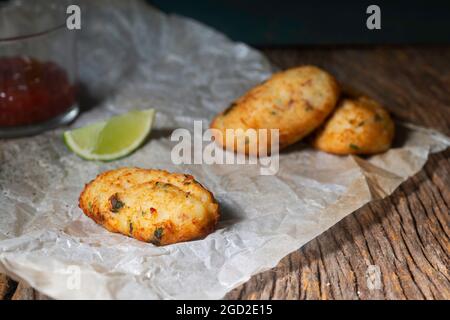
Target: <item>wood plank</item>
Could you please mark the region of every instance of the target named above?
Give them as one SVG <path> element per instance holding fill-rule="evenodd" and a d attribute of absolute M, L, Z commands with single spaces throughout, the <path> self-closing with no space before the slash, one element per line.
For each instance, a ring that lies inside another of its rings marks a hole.
<path fill-rule="evenodd" d="M 17 287 L 11 300 L 36 300 L 36 292 L 34 289 L 23 282 L 20 282 Z"/>
<path fill-rule="evenodd" d="M 18 284 L 4 274 L 0 274 L 0 300 L 9 300 L 13 295 L 16 289 L 17 285 Z"/>

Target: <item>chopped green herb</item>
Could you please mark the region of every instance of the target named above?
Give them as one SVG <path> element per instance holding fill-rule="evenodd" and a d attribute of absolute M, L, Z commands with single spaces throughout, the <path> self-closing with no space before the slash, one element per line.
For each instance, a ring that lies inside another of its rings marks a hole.
<path fill-rule="evenodd" d="M 112 195 L 109 199 L 111 207 L 111 211 L 115 213 L 117 213 L 124 205 L 124 203 L 123 202 L 119 200 L 117 192 L 116 194 Z"/>
<path fill-rule="evenodd" d="M 150 241 L 151 243 L 155 245 L 159 245 L 162 238 L 164 229 L 161 227 L 157 227 L 154 232 L 153 237 Z"/>
<path fill-rule="evenodd" d="M 92 203 L 93 202 L 89 202 L 88 204 L 88 208 L 89 212 L 93 213 L 92 212 L 92 208 L 93 210 Z"/>
<path fill-rule="evenodd" d="M 133 229 L 133 224 L 130 220 L 129 225 L 129 231 L 130 235 L 132 235 Z"/>
<path fill-rule="evenodd" d="M 159 240 L 161 240 L 161 237 L 162 239 L 164 229 L 161 227 L 159 227 L 155 229 L 154 233 L 154 237 Z"/>
<path fill-rule="evenodd" d="M 170 185 L 168 183 L 158 182 L 157 181 L 155 185 L 158 187 L 162 187 L 160 188 L 165 189 Z"/>
<path fill-rule="evenodd" d="M 360 150 L 359 146 L 358 146 L 354 144 L 350 144 L 349 147 L 354 150 Z"/>
<path fill-rule="evenodd" d="M 305 100 L 306 110 L 306 111 L 310 111 L 314 110 L 314 108 L 309 102 Z"/>
<path fill-rule="evenodd" d="M 277 112 L 275 111 L 271 111 L 272 116 L 273 115 L 277 115 Z"/>
<path fill-rule="evenodd" d="M 374 119 L 376 122 L 381 122 L 383 120 L 381 116 L 379 114 L 375 114 Z"/>

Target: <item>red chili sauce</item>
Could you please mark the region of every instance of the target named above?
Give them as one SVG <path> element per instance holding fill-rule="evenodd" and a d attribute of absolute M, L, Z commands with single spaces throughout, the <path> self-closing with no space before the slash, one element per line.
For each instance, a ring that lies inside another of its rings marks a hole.
<path fill-rule="evenodd" d="M 64 69 L 52 62 L 41 62 L 35 59 L 26 57 L 0 57 L 0 126 L 7 127 L 28 125 L 45 121 L 63 113 L 75 103 L 75 88 L 70 82 L 69 78 Z"/>

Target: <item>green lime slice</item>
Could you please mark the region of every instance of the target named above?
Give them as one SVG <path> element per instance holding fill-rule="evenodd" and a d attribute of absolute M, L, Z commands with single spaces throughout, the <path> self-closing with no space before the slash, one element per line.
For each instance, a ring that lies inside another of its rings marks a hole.
<path fill-rule="evenodd" d="M 108 161 L 117 159 L 126 156 L 138 148 L 145 140 L 150 133 L 155 113 L 154 109 L 142 110 L 131 111 L 125 114 L 113 117 L 106 121 L 103 121 L 88 125 L 84 127 L 69 131 L 64 132 L 64 140 L 69 149 L 81 157 L 88 160 L 95 160 Z"/>

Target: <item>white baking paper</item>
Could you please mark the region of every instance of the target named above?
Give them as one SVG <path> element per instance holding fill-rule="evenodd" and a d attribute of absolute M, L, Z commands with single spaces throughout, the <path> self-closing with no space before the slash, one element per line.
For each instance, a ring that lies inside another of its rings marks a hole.
<path fill-rule="evenodd" d="M 138 1 L 82 1 L 82 28 L 78 45 L 80 79 L 90 91 L 96 107 L 82 115 L 71 127 L 76 127 L 132 109 L 153 107 L 158 110 L 154 131 L 149 142 L 131 156 L 118 161 L 103 163 L 83 161 L 66 148 L 61 137 L 62 129 L 29 138 L 0 141 L 0 271 L 21 280 L 53 298 L 72 299 L 219 299 L 255 274 L 276 266 L 279 260 L 326 230 L 368 202 L 389 195 L 404 181 L 421 169 L 430 153 L 443 150 L 450 145 L 450 140 L 437 132 L 409 125 L 398 124 L 397 129 L 402 138 L 388 153 L 368 158 L 336 156 L 316 151 L 300 143 L 281 153 L 279 173 L 274 176 L 260 176 L 258 166 L 220 165 L 172 165 L 170 152 L 175 143 L 168 138 L 175 128 L 193 129 L 193 120 L 203 120 L 206 125 L 215 114 L 248 89 L 271 75 L 271 66 L 262 54 L 244 44 L 232 42 L 219 33 L 191 20 L 176 16 L 167 16 Z M 189 173 L 214 193 L 219 202 L 222 216 L 218 230 L 202 240 L 159 247 L 106 231 L 84 215 L 78 207 L 78 196 L 85 184 L 102 171 L 123 166 L 135 166 Z"/>

